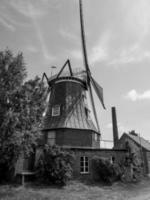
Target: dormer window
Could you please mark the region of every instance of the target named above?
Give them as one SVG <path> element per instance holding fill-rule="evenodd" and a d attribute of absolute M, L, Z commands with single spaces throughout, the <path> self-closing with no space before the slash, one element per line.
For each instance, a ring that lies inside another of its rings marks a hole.
<path fill-rule="evenodd" d="M 56 105 L 52 107 L 52 116 L 60 116 L 60 105 Z"/>

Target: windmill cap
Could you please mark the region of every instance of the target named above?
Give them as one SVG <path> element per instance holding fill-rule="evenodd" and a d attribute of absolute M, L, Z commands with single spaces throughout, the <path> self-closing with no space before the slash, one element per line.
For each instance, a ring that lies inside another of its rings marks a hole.
<path fill-rule="evenodd" d="M 56 83 L 63 82 L 75 82 L 80 84 L 86 89 L 87 89 L 86 82 L 85 80 L 82 80 L 78 78 L 72 76 L 60 77 L 57 78 L 57 76 L 54 76 L 50 78 L 49 81 L 49 86 L 51 86 Z"/>

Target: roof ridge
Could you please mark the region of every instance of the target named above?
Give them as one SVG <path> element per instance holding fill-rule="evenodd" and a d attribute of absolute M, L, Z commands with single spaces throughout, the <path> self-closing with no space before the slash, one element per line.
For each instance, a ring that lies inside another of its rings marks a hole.
<path fill-rule="evenodd" d="M 131 138 L 133 140 L 144 148 L 150 151 L 150 142 L 142 137 L 138 135 L 137 136 L 135 135 L 124 133 Z"/>

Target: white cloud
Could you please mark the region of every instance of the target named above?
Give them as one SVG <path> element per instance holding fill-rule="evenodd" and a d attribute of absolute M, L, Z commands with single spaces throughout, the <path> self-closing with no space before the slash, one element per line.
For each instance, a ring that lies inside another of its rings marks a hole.
<path fill-rule="evenodd" d="M 143 100 L 150 99 L 150 90 L 144 91 L 144 92 L 140 94 L 141 93 L 136 93 L 138 92 L 134 89 L 130 91 L 129 91 L 125 97 L 126 98 L 132 101 Z"/>
<path fill-rule="evenodd" d="M 1 16 L 0 18 L 0 22 L 4 27 L 13 32 L 15 31 L 15 26 L 14 26 L 3 18 Z"/>
<path fill-rule="evenodd" d="M 111 65 L 116 65 L 116 66 L 124 64 L 134 63 L 138 63 L 144 60 L 149 59 L 150 59 L 150 51 L 148 50 L 143 49 L 140 45 L 141 44 L 135 43 L 137 44 L 134 44 L 119 51 L 118 54 L 117 58 L 111 59 L 113 60 L 108 63 Z"/>
<path fill-rule="evenodd" d="M 29 23 L 24 21 L 20 20 L 20 18 L 15 18 L 15 14 L 14 16 L 9 10 L 9 6 L 7 5 L 3 6 L 5 5 L 1 6 L 0 7 L 0 16 L 1 24 L 2 22 L 4 26 L 10 30 L 13 31 L 15 30 L 17 26 L 27 26 L 25 27 L 29 26 Z M 8 3 L 7 1 L 6 3 Z"/>
<path fill-rule="evenodd" d="M 59 32 L 61 36 L 69 40 L 74 42 L 79 43 L 80 39 L 81 38 L 79 38 L 73 33 L 72 33 L 69 31 L 61 28 Z"/>
<path fill-rule="evenodd" d="M 91 65 L 92 63 L 92 65 L 98 62 L 108 59 L 108 45 L 110 38 L 110 32 L 107 31 L 106 33 L 105 31 L 99 39 L 95 46 L 93 47 L 89 56 L 89 61 Z"/>
<path fill-rule="evenodd" d="M 90 64 L 94 64 L 101 61 L 106 59 L 107 58 L 107 54 L 105 50 L 101 45 L 100 43 L 99 45 L 98 45 L 94 47 L 93 47 L 91 55 L 89 56 L 90 60 L 89 58 Z"/>
<path fill-rule="evenodd" d="M 34 27 L 36 31 L 37 36 L 41 46 L 41 49 L 44 59 L 49 62 L 54 60 L 56 58 L 52 55 L 51 55 L 48 49 L 43 36 L 42 32 L 37 20 L 37 16 L 32 14 L 35 13 L 35 9 L 32 4 L 28 3 L 29 14 L 32 20 Z"/>
<path fill-rule="evenodd" d="M 33 8 L 31 13 L 30 8 L 31 2 L 22 0 L 12 0 L 14 1 L 10 1 L 10 5 L 18 12 L 26 17 L 31 18 L 29 17 L 34 17 L 39 18 L 45 15 L 46 13 L 46 11 L 41 8 L 40 5 L 41 4 L 34 4 L 35 8 L 34 10 Z"/>

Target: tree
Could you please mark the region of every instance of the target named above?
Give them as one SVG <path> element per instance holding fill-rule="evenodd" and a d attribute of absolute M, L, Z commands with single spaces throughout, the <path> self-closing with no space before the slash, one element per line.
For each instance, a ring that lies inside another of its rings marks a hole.
<path fill-rule="evenodd" d="M 37 143 L 37 139 L 39 138 L 41 132 L 40 129 L 42 121 L 42 113 L 43 113 L 46 106 L 46 102 L 47 92 L 45 86 L 41 82 L 40 78 L 39 77 L 35 77 L 35 79 L 25 82 L 23 86 L 21 88 L 19 94 L 18 92 L 19 98 L 19 103 L 20 103 L 17 107 L 19 115 L 19 121 L 17 124 L 17 129 L 19 129 L 22 134 L 22 145 L 23 151 L 25 155 L 26 156 L 30 155 L 31 151 L 32 153 Z"/>
<path fill-rule="evenodd" d="M 2 50 L 0 53 L 0 127 L 1 129 L 5 119 L 5 115 L 7 115 L 7 111 L 10 111 L 10 107 L 8 105 L 12 99 L 12 95 L 18 90 L 23 83 L 24 80 L 27 74 L 26 71 L 25 65 L 23 59 L 22 53 L 20 53 L 16 56 L 13 56 L 12 52 L 10 50 L 6 50 L 3 52 Z"/>
<path fill-rule="evenodd" d="M 0 172 L 1 180 L 5 177 L 8 172 L 14 170 L 14 165 L 19 155 L 22 153 L 27 156 L 32 152 L 36 144 L 37 139 L 39 135 L 39 129 L 42 118 L 42 114 L 45 106 L 46 90 L 45 86 L 41 82 L 40 78 L 36 77 L 33 80 L 25 81 L 26 76 L 27 76 L 25 63 L 24 62 L 22 53 L 20 53 L 15 57 L 10 50 L 6 50 L 0 53 Z"/>
<path fill-rule="evenodd" d="M 12 165 L 13 160 L 15 160 L 17 155 L 18 149 L 20 145 L 20 141 L 18 137 L 17 136 L 17 132 L 14 131 L 16 124 L 18 120 L 18 117 L 16 112 L 14 112 L 14 106 L 12 106 L 16 92 L 20 89 L 27 74 L 26 75 L 26 70 L 25 65 L 23 59 L 22 53 L 20 53 L 16 56 L 14 56 L 10 50 L 0 51 L 0 169 L 2 173 L 0 173 L 0 174 L 5 176 L 5 173 L 7 173 L 7 169 Z"/>

